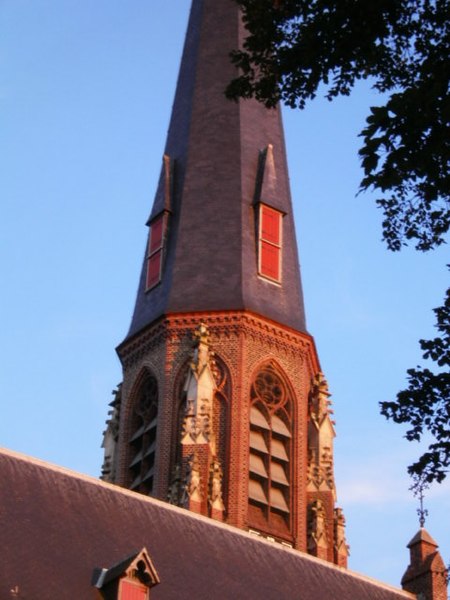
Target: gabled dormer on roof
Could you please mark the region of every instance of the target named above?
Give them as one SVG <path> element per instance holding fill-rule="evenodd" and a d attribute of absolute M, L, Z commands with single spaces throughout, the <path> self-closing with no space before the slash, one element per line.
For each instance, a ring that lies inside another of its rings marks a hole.
<path fill-rule="evenodd" d="M 134 553 L 118 563 L 109 568 L 95 569 L 93 575 L 92 585 L 98 590 L 98 597 L 104 600 L 150 600 L 150 589 L 160 582 L 158 574 L 154 566 L 146 549 L 144 547 L 140 552 Z"/>
<path fill-rule="evenodd" d="M 167 249 L 167 240 L 170 227 L 170 217 L 173 198 L 174 162 L 166 153 L 163 157 L 163 164 L 157 191 L 152 211 L 147 224 L 149 228 L 149 232 L 145 265 L 145 294 L 149 293 L 151 289 L 160 283 L 163 277 L 165 260 Z"/>

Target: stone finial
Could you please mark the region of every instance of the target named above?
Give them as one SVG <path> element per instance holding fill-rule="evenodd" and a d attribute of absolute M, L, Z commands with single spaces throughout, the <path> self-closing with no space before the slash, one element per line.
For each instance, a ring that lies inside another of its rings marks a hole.
<path fill-rule="evenodd" d="M 202 322 L 193 333 L 193 340 L 199 344 L 201 343 L 208 344 L 209 334 L 208 328 L 207 328 L 206 324 Z"/>

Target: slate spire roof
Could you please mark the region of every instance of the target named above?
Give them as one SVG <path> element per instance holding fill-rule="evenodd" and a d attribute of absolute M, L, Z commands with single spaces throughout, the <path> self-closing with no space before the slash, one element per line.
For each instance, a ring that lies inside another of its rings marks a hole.
<path fill-rule="evenodd" d="M 225 99 L 224 88 L 236 72 L 229 59 L 230 51 L 240 46 L 245 35 L 237 4 L 232 0 L 193 0 L 167 140 L 163 168 L 149 222 L 164 210 L 169 211 L 168 230 L 161 282 L 146 292 L 145 259 L 139 285 L 133 318 L 127 339 L 165 314 L 203 311 L 248 310 L 300 331 L 306 330 L 298 259 L 281 117 L 278 109 L 268 110 L 252 99 L 235 103 Z M 281 285 L 276 285 L 258 276 L 257 240 L 255 206 L 259 199 L 283 213 L 283 260 Z"/>

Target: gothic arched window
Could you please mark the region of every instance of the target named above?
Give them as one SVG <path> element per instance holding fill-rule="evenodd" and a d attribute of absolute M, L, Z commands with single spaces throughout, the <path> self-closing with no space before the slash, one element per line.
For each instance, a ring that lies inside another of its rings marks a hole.
<path fill-rule="evenodd" d="M 147 495 L 152 493 L 153 489 L 154 469 L 156 441 L 158 403 L 158 385 L 155 376 L 147 374 L 141 384 L 135 399 L 132 420 L 132 433 L 130 438 L 131 456 L 129 467 L 131 474 L 131 489 Z"/>
<path fill-rule="evenodd" d="M 282 534 L 289 530 L 291 497 L 290 490 L 291 470 L 290 466 L 291 450 L 291 403 L 288 391 L 280 376 L 271 365 L 267 365 L 257 373 L 251 388 L 249 455 L 249 518 L 251 525 Z"/>

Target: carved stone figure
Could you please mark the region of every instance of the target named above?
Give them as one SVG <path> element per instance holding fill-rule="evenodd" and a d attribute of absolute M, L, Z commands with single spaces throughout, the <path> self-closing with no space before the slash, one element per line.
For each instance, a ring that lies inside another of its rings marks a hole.
<path fill-rule="evenodd" d="M 222 486 L 223 472 L 219 461 L 216 457 L 211 465 L 210 478 L 210 503 L 213 508 L 217 510 L 224 510 L 224 507 L 222 495 Z"/>
<path fill-rule="evenodd" d="M 337 550 L 345 549 L 346 552 L 348 548 L 346 540 L 345 531 L 345 519 L 342 508 L 336 508 L 334 511 L 334 530 L 335 546 Z"/>
<path fill-rule="evenodd" d="M 309 508 L 308 531 L 308 549 L 313 550 L 318 546 L 325 547 L 327 546 L 327 541 L 325 521 L 325 511 L 323 503 L 319 498 L 311 504 Z"/>
<path fill-rule="evenodd" d="M 331 395 L 329 392 L 327 382 L 322 372 L 319 372 L 313 377 L 310 396 L 310 411 L 312 418 L 319 422 L 320 422 L 327 416 L 333 412 L 330 409 L 330 401 L 329 399 Z"/>
<path fill-rule="evenodd" d="M 181 489 L 181 464 L 176 464 L 173 470 L 171 482 L 168 492 L 167 499 L 170 504 L 179 505 L 180 501 Z"/>
<path fill-rule="evenodd" d="M 197 456 L 194 454 L 189 457 L 187 465 L 187 469 L 185 486 L 185 504 L 190 500 L 194 501 L 201 502 L 202 499 L 200 485 L 201 487 L 199 464 Z"/>

